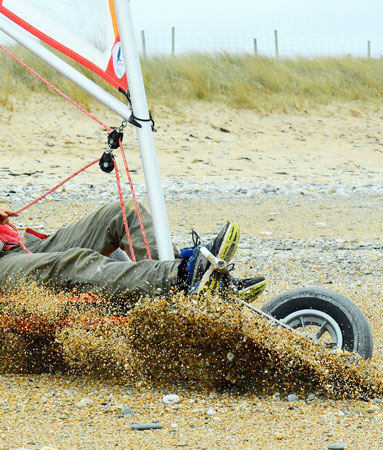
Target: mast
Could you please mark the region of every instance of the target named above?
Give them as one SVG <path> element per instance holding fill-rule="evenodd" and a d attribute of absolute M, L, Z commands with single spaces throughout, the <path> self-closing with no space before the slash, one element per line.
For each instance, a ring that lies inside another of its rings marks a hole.
<path fill-rule="evenodd" d="M 153 222 L 156 241 L 160 260 L 167 260 L 174 259 L 173 249 L 170 236 L 170 232 L 162 188 L 153 135 L 150 122 L 141 122 L 142 128 L 137 128 L 137 134 L 145 179 L 147 188 Z M 149 114 L 144 84 L 141 69 L 132 20 L 129 0 L 114 0 L 116 14 L 127 77 L 132 105 L 135 116 L 141 119 L 148 120 Z"/>

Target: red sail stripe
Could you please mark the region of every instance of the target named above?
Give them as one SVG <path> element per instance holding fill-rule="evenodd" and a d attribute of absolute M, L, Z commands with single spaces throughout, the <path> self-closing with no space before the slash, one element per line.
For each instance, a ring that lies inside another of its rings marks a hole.
<path fill-rule="evenodd" d="M 113 66 L 109 62 L 107 71 L 102 70 L 102 69 L 77 53 L 35 28 L 3 6 L 3 0 L 0 0 L 0 13 L 1 13 L 15 23 L 52 47 L 79 63 L 93 71 L 95 73 L 117 89 L 121 88 L 124 92 L 128 89 L 126 75 L 120 79 L 114 75 Z M 115 42 L 118 42 L 118 37 Z"/>

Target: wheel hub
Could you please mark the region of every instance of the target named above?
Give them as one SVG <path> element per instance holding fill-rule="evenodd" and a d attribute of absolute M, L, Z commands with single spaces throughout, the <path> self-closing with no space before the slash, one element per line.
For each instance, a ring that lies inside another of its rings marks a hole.
<path fill-rule="evenodd" d="M 313 340 L 314 342 L 322 344 L 332 348 L 342 348 L 343 344 L 343 338 L 341 330 L 339 326 L 335 320 L 325 312 L 313 309 L 306 309 L 302 310 L 299 310 L 292 313 L 287 316 L 282 320 L 285 324 L 298 331 L 305 336 Z"/>

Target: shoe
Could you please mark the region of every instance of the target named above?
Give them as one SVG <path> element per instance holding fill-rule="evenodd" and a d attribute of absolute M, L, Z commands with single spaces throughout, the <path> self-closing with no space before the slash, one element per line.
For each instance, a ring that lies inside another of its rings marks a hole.
<path fill-rule="evenodd" d="M 265 289 L 266 285 L 266 279 L 262 276 L 246 278 L 236 278 L 228 274 L 222 278 L 220 289 L 223 296 L 226 297 L 230 296 L 230 294 L 234 294 L 238 295 L 241 299 L 248 302 L 253 301 L 262 294 Z M 235 266 L 232 262 L 232 264 L 228 265 L 228 272 L 232 272 L 235 268 Z"/>
<path fill-rule="evenodd" d="M 209 242 L 206 247 L 211 253 L 219 259 L 221 259 L 228 263 L 231 261 L 237 249 L 240 237 L 240 229 L 238 225 L 233 222 L 227 222 L 215 239 Z"/>
<path fill-rule="evenodd" d="M 226 295 L 231 292 L 238 294 L 241 299 L 245 301 L 253 301 L 262 294 L 265 289 L 266 285 L 266 281 L 264 277 L 260 276 L 256 277 L 241 279 L 231 278 L 229 283 L 226 287 Z"/>
<path fill-rule="evenodd" d="M 200 252 L 201 242 L 197 233 L 193 231 L 193 235 L 194 248 L 190 249 L 185 249 L 180 253 L 180 257 L 189 257 L 187 264 L 187 284 L 189 288 L 188 293 L 201 293 L 212 294 L 220 289 L 222 278 L 222 274 L 214 269 L 210 263 Z M 232 259 L 237 249 L 240 236 L 240 230 L 238 225 L 233 222 L 227 222 L 215 239 L 208 243 L 205 247 L 217 258 L 222 259 L 227 263 Z"/>

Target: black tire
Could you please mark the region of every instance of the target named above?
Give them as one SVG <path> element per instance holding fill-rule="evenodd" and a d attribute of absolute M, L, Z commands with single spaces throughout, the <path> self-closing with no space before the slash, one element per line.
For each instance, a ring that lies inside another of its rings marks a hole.
<path fill-rule="evenodd" d="M 341 347 L 344 350 L 357 353 L 366 359 L 371 359 L 373 350 L 373 341 L 370 327 L 365 317 L 358 307 L 348 298 L 333 291 L 316 287 L 308 287 L 306 288 L 300 288 L 285 292 L 272 299 L 263 306 L 262 310 L 280 320 L 287 318 L 291 314 L 301 310 L 316 310 L 324 313 L 331 317 L 336 323 L 340 329 L 343 341 Z"/>

